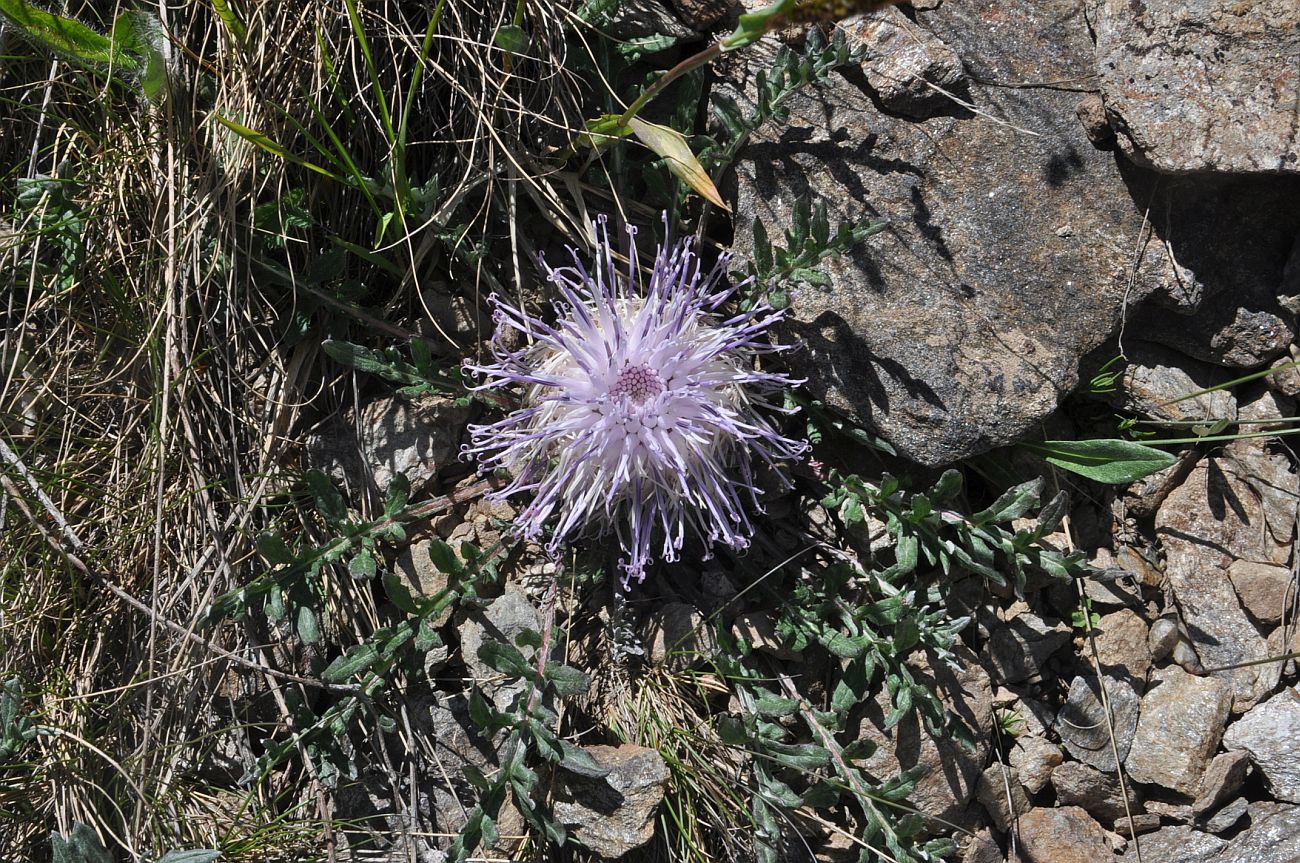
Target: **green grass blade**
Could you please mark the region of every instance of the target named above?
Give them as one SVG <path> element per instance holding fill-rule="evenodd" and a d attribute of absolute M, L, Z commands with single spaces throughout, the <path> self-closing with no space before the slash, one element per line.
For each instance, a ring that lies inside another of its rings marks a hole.
<path fill-rule="evenodd" d="M 227 0 L 211 0 L 211 4 L 214 11 L 240 47 L 245 46 L 247 39 L 247 29 Z"/>
<path fill-rule="evenodd" d="M 264 134 L 218 115 L 216 119 L 222 125 L 240 137 L 258 147 L 291 163 L 296 164 L 344 184 L 349 184 L 347 179 L 315 163 L 294 154 L 272 139 Z"/>

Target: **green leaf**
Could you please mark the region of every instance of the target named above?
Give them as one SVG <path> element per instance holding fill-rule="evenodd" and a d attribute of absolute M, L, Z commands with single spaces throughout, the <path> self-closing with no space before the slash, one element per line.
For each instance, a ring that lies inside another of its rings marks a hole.
<path fill-rule="evenodd" d="M 566 740 L 559 739 L 559 744 L 563 753 L 559 763 L 561 767 L 573 773 L 583 777 L 597 779 L 609 775 L 610 769 L 601 765 L 588 751 Z"/>
<path fill-rule="evenodd" d="M 1101 439 L 1077 441 L 1049 441 L 1025 443 L 1019 445 L 1040 456 L 1053 465 L 1099 482 L 1114 484 L 1128 484 L 1170 466 L 1176 462 L 1175 455 L 1132 441 L 1117 439 Z"/>
<path fill-rule="evenodd" d="M 730 209 L 722 199 L 711 179 L 690 148 L 684 135 L 669 127 L 648 122 L 637 117 L 629 119 L 629 126 L 633 134 L 654 153 L 662 158 L 670 171 L 708 201 L 728 213 Z"/>
<path fill-rule="evenodd" d="M 270 533 L 263 533 L 256 539 L 256 546 L 259 553 L 270 563 L 274 565 L 292 564 L 297 560 L 284 541 L 279 535 Z"/>
<path fill-rule="evenodd" d="M 557 664 L 547 664 L 544 675 L 560 697 L 570 697 L 586 693 L 590 687 L 589 677 L 581 671 L 570 666 Z"/>
<path fill-rule="evenodd" d="M 321 674 L 322 680 L 331 683 L 341 683 L 373 666 L 380 658 L 379 652 L 374 644 L 364 643 L 353 647 L 344 654 L 333 661 Z"/>
<path fill-rule="evenodd" d="M 796 5 L 796 0 L 778 0 L 770 5 L 750 13 L 739 16 L 737 29 L 721 41 L 723 51 L 733 51 L 747 46 L 761 39 L 763 35 L 780 26 L 786 21 Z"/>
<path fill-rule="evenodd" d="M 313 468 L 306 473 L 305 478 L 317 506 L 326 520 L 333 525 L 339 525 L 346 519 L 347 511 L 344 499 L 328 476 L 319 470 Z"/>
<path fill-rule="evenodd" d="M 115 66 L 130 72 L 138 68 L 138 61 L 116 48 L 112 40 L 75 20 L 50 13 L 21 0 L 0 0 L 0 14 L 8 18 L 25 37 L 83 66 Z"/>
<path fill-rule="evenodd" d="M 1040 477 L 1012 487 L 1005 492 L 989 507 L 971 517 L 971 522 L 977 526 L 993 523 L 1004 523 L 1022 516 L 1038 503 L 1044 483 L 1044 479 Z"/>
<path fill-rule="evenodd" d="M 405 508 L 409 499 L 410 491 L 410 483 L 406 476 L 399 472 L 394 475 L 386 492 L 386 499 L 384 509 L 385 516 L 392 517 Z"/>
<path fill-rule="evenodd" d="M 370 551 L 362 550 L 349 561 L 348 568 L 350 576 L 359 580 L 367 580 L 372 578 L 376 575 L 377 569 L 376 563 Z"/>
<path fill-rule="evenodd" d="M 449 575 L 458 575 L 464 571 L 464 566 L 456 555 L 454 550 L 444 541 L 436 537 L 430 540 L 428 550 L 430 559 L 433 564 L 441 573 Z"/>
<path fill-rule="evenodd" d="M 930 497 L 935 503 L 942 503 L 956 496 L 962 490 L 963 480 L 961 471 L 950 468 L 944 472 L 928 493 Z"/>
<path fill-rule="evenodd" d="M 753 709 L 760 715 L 770 717 L 778 717 L 791 715 L 798 709 L 799 703 L 796 699 L 781 697 L 765 692 L 760 692 L 755 700 Z"/>
<path fill-rule="evenodd" d="M 321 635 L 316 614 L 308 605 L 299 606 L 296 618 L 296 630 L 301 641 L 307 644 L 315 644 L 320 641 Z"/>
<path fill-rule="evenodd" d="M 167 852 L 157 863 L 213 863 L 221 858 L 222 852 L 218 850 L 204 849 L 197 849 L 193 850 L 175 850 Z"/>
<path fill-rule="evenodd" d="M 497 46 L 511 54 L 518 55 L 524 54 L 528 49 L 531 39 L 527 31 L 517 25 L 512 24 L 499 27 L 494 36 L 494 41 Z"/>
<path fill-rule="evenodd" d="M 486 641 L 478 648 L 477 655 L 480 660 L 492 669 L 509 676 L 521 678 L 531 678 L 534 672 L 534 668 L 523 656 L 518 649 L 511 645 L 494 641 Z"/>
<path fill-rule="evenodd" d="M 417 615 L 421 612 L 406 583 L 401 576 L 391 572 L 385 572 L 382 581 L 386 594 L 395 607 L 408 614 Z"/>
<path fill-rule="evenodd" d="M 247 41 L 247 31 L 243 23 L 231 7 L 228 0 L 211 0 L 212 7 L 238 45 L 242 46 Z"/>

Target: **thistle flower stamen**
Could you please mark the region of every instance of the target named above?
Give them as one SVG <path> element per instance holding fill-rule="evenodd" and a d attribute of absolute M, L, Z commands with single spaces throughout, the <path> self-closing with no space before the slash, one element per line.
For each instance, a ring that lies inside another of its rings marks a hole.
<path fill-rule="evenodd" d="M 557 286 L 556 320 L 550 324 L 494 297 L 496 332 L 490 346 L 494 363 L 465 363 L 466 372 L 484 378 L 476 390 L 515 385 L 524 388 L 524 406 L 496 423 L 470 426 L 471 441 L 464 453 L 478 457 L 480 470 L 508 469 L 514 479 L 493 496 L 533 495 L 515 523 L 523 538 L 539 539 L 546 524 L 554 524 L 547 550 L 553 554 L 582 534 L 616 534 L 623 549 L 624 583 L 642 579 L 656 544 L 663 561 L 677 561 L 687 532 L 741 551 L 753 530 L 741 501 L 759 504 L 753 462 L 773 469 L 779 483 L 789 484 L 779 464 L 805 454 L 808 444 L 782 436 L 763 413 L 783 411 L 774 395 L 801 381 L 754 369 L 754 355 L 782 350 L 765 342 L 765 331 L 782 316 L 764 304 L 724 317 L 719 310 L 736 289 L 719 287 L 726 265 L 725 256 L 706 274 L 688 242 L 659 248 L 646 288 L 638 290 L 635 248 L 626 275 L 617 271 L 603 218 L 597 222 L 596 262 L 590 274 L 575 252 L 573 267 L 546 267 L 548 282 Z M 525 349 L 509 349 L 514 334 L 528 334 L 532 343 Z"/>

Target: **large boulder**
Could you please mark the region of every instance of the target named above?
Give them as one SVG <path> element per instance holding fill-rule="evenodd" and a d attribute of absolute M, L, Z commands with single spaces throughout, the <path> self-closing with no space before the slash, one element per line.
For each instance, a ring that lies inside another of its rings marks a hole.
<path fill-rule="evenodd" d="M 841 25 L 851 37 L 871 41 L 913 26 L 922 32 L 902 69 L 880 69 L 879 50 L 868 52 L 868 62 L 789 98 L 789 119 L 757 130 L 736 163 L 736 253 L 751 253 L 755 219 L 775 234 L 791 223 L 793 203 L 804 195 L 827 205 L 832 221 L 888 217 L 891 227 L 841 259 L 823 262 L 831 287 L 797 291 L 787 333 L 808 345 L 798 357 L 816 395 L 883 434 L 905 456 L 929 465 L 943 464 L 1017 440 L 1032 431 L 1079 382 L 1079 360 L 1114 335 L 1126 313 L 1153 295 L 1163 304 L 1141 335 L 1219 363 L 1247 366 L 1273 358 L 1293 336 L 1293 318 L 1273 301 L 1300 218 L 1300 209 L 1288 206 L 1300 185 L 1169 185 L 1158 175 L 1094 145 L 1075 110 L 1096 79 L 1095 52 L 1081 0 L 1009 0 L 993 4 L 944 3 L 933 9 L 917 9 L 907 25 L 864 27 L 854 18 Z M 720 86 L 744 103 L 753 101 L 755 75 L 771 64 L 771 43 L 729 57 Z M 961 58 L 964 75 L 954 84 L 944 47 Z M 1185 317 L 1216 293 L 1233 300 L 1204 305 L 1205 320 Z"/>
<path fill-rule="evenodd" d="M 1296 94 L 1300 87 L 1300 6 L 1293 0 L 1255 0 L 1246 4 L 1229 0 L 1094 0 L 1088 9 L 1096 38 L 1097 64 L 1104 101 L 1126 155 L 1165 172 L 1300 172 L 1300 140 L 1296 126 Z"/>

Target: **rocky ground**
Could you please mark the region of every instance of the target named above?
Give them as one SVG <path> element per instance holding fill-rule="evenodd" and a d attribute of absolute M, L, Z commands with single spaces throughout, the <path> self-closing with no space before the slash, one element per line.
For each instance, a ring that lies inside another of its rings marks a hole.
<path fill-rule="evenodd" d="M 1296 316 L 1300 303 L 1300 145 L 1296 135 L 1300 12 L 1282 0 L 1248 5 L 1052 0 L 960 3 L 927 0 L 841 25 L 870 52 L 864 64 L 794 98 L 789 122 L 769 125 L 743 150 L 735 181 L 737 251 L 746 254 L 752 220 L 786 224 L 790 200 L 809 191 L 843 219 L 873 214 L 891 218 L 891 230 L 855 254 L 829 264 L 835 288 L 800 293 L 788 330 L 808 348 L 794 361 L 819 396 L 880 433 L 919 466 L 946 465 L 1037 434 L 1060 439 L 1116 435 L 1114 411 L 1155 422 L 1163 437 L 1276 431 L 1297 415 Z M 1108 859 L 1261 863 L 1300 860 L 1300 716 L 1295 539 L 1300 490 L 1295 458 L 1284 438 L 1250 438 L 1183 446 L 1178 464 L 1127 489 L 1077 484 L 1071 518 L 1051 542 L 1084 552 L 1101 575 L 1075 584 L 1032 584 L 1023 595 L 954 589 L 952 608 L 971 615 L 959 675 L 936 669 L 953 710 L 974 730 L 974 748 L 931 737 L 913 722 L 884 733 L 866 716 L 861 733 L 881 745 L 869 767 L 879 777 L 922 763 L 930 769 L 910 799 L 939 832 L 956 828 L 963 862 L 1090 863 Z M 611 858 L 646 842 L 667 774 L 654 751 L 625 746 L 594 751 L 613 770 L 606 786 L 562 789 L 557 810 L 589 847 Z M 707 614 L 797 670 L 801 659 L 774 639 L 766 610 L 724 602 L 739 586 L 715 571 L 704 598 L 683 596 L 642 616 L 650 666 L 684 661 L 663 648 L 694 632 Z M 363 411 L 361 445 L 377 469 L 435 463 L 456 441 L 427 439 L 428 425 L 403 426 L 410 411 L 384 401 Z M 505 634 L 536 625 L 543 572 L 533 572 L 458 628 L 464 657 L 485 626 Z M 627 33 L 721 26 L 727 3 L 628 4 Z M 456 703 L 438 703 L 420 713 L 454 763 L 488 764 Z M 435 527 L 446 538 L 489 539 L 510 512 L 477 505 Z M 719 85 L 743 101 L 772 46 L 729 59 Z M 403 566 L 413 584 L 437 588 L 416 547 Z M 1111 358 L 1123 355 L 1114 386 L 1085 383 Z M 434 822 L 454 826 L 456 801 L 433 794 Z M 819 859 L 857 858 L 831 834 L 816 852 Z M 1277 372 L 1247 383 L 1232 381 L 1271 364 Z"/>

